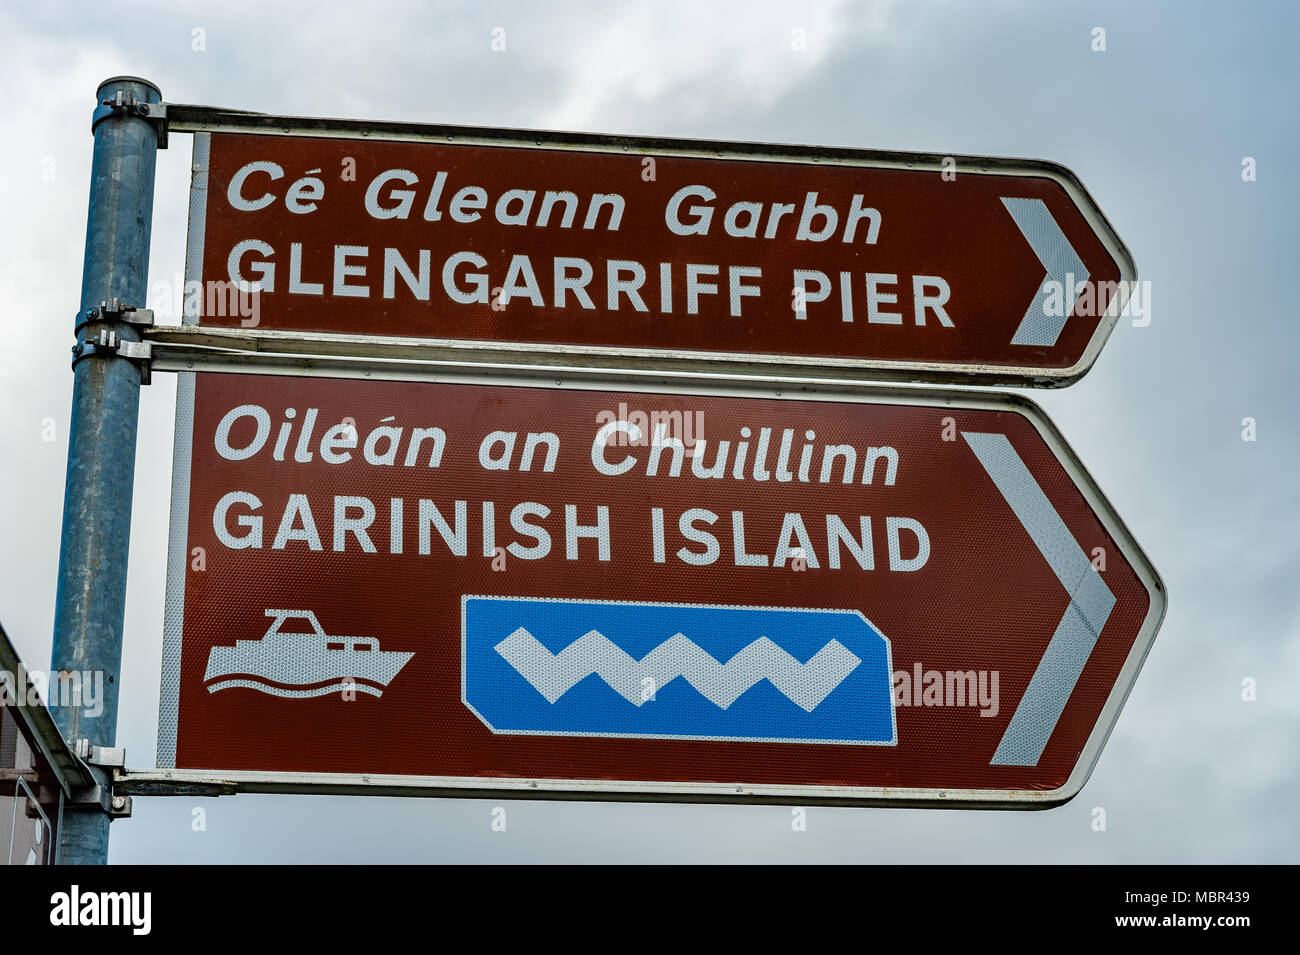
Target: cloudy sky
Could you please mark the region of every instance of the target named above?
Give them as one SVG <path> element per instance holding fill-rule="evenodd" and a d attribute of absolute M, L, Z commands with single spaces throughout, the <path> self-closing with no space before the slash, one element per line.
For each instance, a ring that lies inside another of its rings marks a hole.
<path fill-rule="evenodd" d="M 1151 284 L 1151 324 L 1121 323 L 1091 374 L 1069 390 L 1037 395 L 1161 571 L 1171 595 L 1167 619 L 1090 783 L 1064 808 L 1037 813 L 811 809 L 806 832 L 792 832 L 787 808 L 511 803 L 507 832 L 490 830 L 490 801 L 244 796 L 206 801 L 207 831 L 191 831 L 192 799 L 136 799 L 134 819 L 113 825 L 111 861 L 836 861 L 1300 862 L 1300 534 L 1300 445 L 1294 304 L 1300 63 L 1293 53 L 1300 12 L 1290 3 L 1038 3 L 634 2 L 618 3 L 366 2 L 336 17 L 309 3 L 132 4 L 96 7 L 53 2 L 6 10 L 0 197 L 0 284 L 10 304 L 0 374 L 0 618 L 30 665 L 49 661 L 71 388 L 68 354 L 79 287 L 91 148 L 88 119 L 98 81 L 123 72 L 155 80 L 167 100 L 282 113 L 1049 158 L 1073 168 L 1102 206 Z M 151 764 L 155 747 L 175 379 L 162 373 L 142 395 L 119 735 L 133 767 Z M 151 277 L 182 271 L 190 138 L 179 134 L 159 157 Z M 1106 809 L 1107 831 L 1092 830 L 1093 808 Z M 1241 440 L 1245 417 L 1256 419 L 1257 441 Z M 1242 701 L 1242 679 L 1256 680 L 1257 700 Z M 506 51 L 491 50 L 493 28 L 505 28 Z M 1243 158 L 1255 159 L 1257 180 L 1242 181 Z M 1106 29 L 1106 51 L 1092 50 L 1094 27 Z M 804 30 L 806 49 L 792 50 L 793 30 Z"/>

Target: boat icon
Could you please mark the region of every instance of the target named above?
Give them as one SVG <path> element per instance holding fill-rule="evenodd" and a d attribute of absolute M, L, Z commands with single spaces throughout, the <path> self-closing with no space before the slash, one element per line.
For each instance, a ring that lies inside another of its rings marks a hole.
<path fill-rule="evenodd" d="M 353 690 L 378 697 L 414 654 L 380 649 L 378 640 L 372 637 L 328 635 L 310 610 L 265 609 L 265 615 L 274 619 L 266 633 L 258 640 L 237 640 L 234 646 L 212 646 L 203 682 L 211 694 L 238 686 L 285 698 L 306 698 Z"/>

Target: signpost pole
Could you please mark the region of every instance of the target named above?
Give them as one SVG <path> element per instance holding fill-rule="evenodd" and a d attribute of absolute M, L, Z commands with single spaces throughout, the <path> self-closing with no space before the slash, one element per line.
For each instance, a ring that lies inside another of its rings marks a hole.
<path fill-rule="evenodd" d="M 116 731 L 141 366 L 114 348 L 81 349 L 76 360 L 51 670 L 62 679 L 77 679 L 69 674 L 103 674 L 103 700 L 97 715 L 52 691 L 55 718 L 68 741 L 87 739 L 94 746 L 113 747 Z M 117 298 L 123 306 L 145 306 L 158 132 L 147 105 L 161 102 L 161 93 L 152 83 L 133 77 L 114 77 L 99 86 L 93 124 L 94 148 L 80 310 L 74 325 L 80 341 L 139 342 L 139 332 L 116 309 L 94 310 Z M 95 803 L 91 810 L 67 812 L 60 834 L 59 861 L 69 864 L 104 864 L 107 859 L 109 813 Z"/>

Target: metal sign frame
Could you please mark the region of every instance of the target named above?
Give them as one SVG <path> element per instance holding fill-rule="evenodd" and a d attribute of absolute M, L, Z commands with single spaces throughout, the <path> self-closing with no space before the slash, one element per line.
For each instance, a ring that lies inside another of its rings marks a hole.
<path fill-rule="evenodd" d="M 18 716 L 65 794 L 71 793 L 74 789 L 93 786 L 96 781 L 86 765 L 76 754 L 64 739 L 49 709 L 43 702 L 38 706 L 31 706 L 24 703 L 15 707 Z M 13 674 L 26 667 L 5 630 L 0 625 L 0 670 Z"/>
<path fill-rule="evenodd" d="M 65 819 L 76 817 L 74 813 L 65 812 L 70 799 L 95 787 L 98 783 L 89 768 L 65 741 L 51 713 L 44 702 L 34 705 L 25 700 L 5 700 L 5 707 L 13 709 L 13 718 L 35 757 L 47 767 L 59 791 L 57 811 L 52 820 L 41 806 L 36 794 L 20 775 L 16 780 L 14 798 L 25 795 L 36 807 L 52 838 L 46 849 L 46 864 L 58 864 L 65 861 L 61 851 L 61 839 Z M 0 669 L 11 675 L 26 669 L 6 630 L 0 625 Z M 6 849 L 7 857 L 12 863 L 12 845 L 15 829 L 11 827 L 11 845 Z M 17 801 L 14 810 L 16 821 Z"/>
<path fill-rule="evenodd" d="M 704 372 L 725 368 L 727 373 L 777 377 L 850 378 L 883 381 L 1065 387 L 1089 372 L 1124 310 L 1138 274 L 1131 254 L 1077 176 L 1068 168 L 1049 161 L 975 156 L 680 139 L 281 116 L 198 106 L 166 104 L 165 122 L 170 131 L 194 133 L 194 172 L 190 210 L 189 243 L 202 249 L 206 214 L 206 179 L 209 132 L 228 132 L 410 142 L 435 142 L 521 149 L 538 148 L 591 152 L 885 169 L 942 172 L 955 162 L 962 175 L 1032 176 L 1050 179 L 1064 190 L 1120 270 L 1119 284 L 1079 361 L 1069 368 L 834 358 L 666 349 L 362 336 L 241 329 L 156 327 L 145 331 L 144 338 L 163 351 L 223 350 L 233 357 L 269 353 L 327 357 L 350 354 L 363 357 L 470 363 L 507 363 Z"/>
<path fill-rule="evenodd" d="M 37 797 L 25 780 L 19 777 L 16 781 L 14 800 L 10 829 L 10 841 L 6 857 L 9 865 L 14 865 L 14 844 L 18 830 L 18 808 L 22 799 L 28 800 L 35 809 L 48 836 L 44 848 L 44 861 L 38 864 L 47 865 L 55 864 L 57 851 L 57 828 L 40 804 Z M 58 817 L 62 818 L 63 800 L 62 794 L 59 801 Z"/>
<path fill-rule="evenodd" d="M 410 365 L 341 360 L 327 367 L 299 366 L 291 373 L 325 377 L 636 392 L 951 407 L 1016 413 L 1030 421 L 1116 544 L 1149 595 L 1148 610 L 1124 664 L 1066 782 L 1056 790 L 939 789 L 676 782 L 415 776 L 188 770 L 165 767 L 117 772 L 115 792 L 145 795 L 219 795 L 241 792 L 635 801 L 971 808 L 1049 808 L 1070 801 L 1087 782 L 1144 661 L 1167 609 L 1167 593 L 1160 576 L 1130 531 L 1046 413 L 1027 397 L 1005 393 L 804 381 L 793 388 L 742 378 L 644 374 L 636 376 L 589 368 L 574 376 L 558 370 L 549 378 L 539 376 L 536 369 Z M 163 669 L 179 668 L 188 539 L 189 486 L 193 420 L 194 373 L 179 375 L 168 564 Z M 160 763 L 174 753 L 178 701 L 164 677 L 159 730 Z M 201 366 L 206 371 L 284 374 L 288 369 L 278 362 L 216 362 Z"/>

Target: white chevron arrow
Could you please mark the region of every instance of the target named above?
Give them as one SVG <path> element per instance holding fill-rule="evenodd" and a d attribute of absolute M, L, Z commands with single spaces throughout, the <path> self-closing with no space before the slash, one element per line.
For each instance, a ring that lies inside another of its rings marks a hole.
<path fill-rule="evenodd" d="M 639 707 L 651 696 L 643 692 L 647 684 L 656 691 L 680 676 L 722 710 L 764 678 L 805 711 L 812 712 L 862 661 L 834 638 L 824 645 L 805 665 L 765 637 L 757 638 L 723 664 L 680 632 L 661 644 L 639 661 L 594 629 L 554 655 L 522 626 L 495 646 L 495 650 L 552 704 L 579 682 L 594 673 L 628 701 Z"/>
<path fill-rule="evenodd" d="M 1004 433 L 962 432 L 962 435 L 1070 597 L 1056 629 L 995 752 L 991 765 L 1032 766 L 1037 765 L 1117 600 Z"/>
<path fill-rule="evenodd" d="M 1012 339 L 1013 345 L 1055 346 L 1078 297 L 1059 308 L 1047 308 L 1047 301 L 1054 291 L 1054 285 L 1082 289 L 1089 277 L 1089 272 L 1042 200 L 1036 199 L 1001 197 L 1002 202 L 1015 221 L 1024 237 L 1046 270 L 1047 274 L 1026 311 Z"/>

